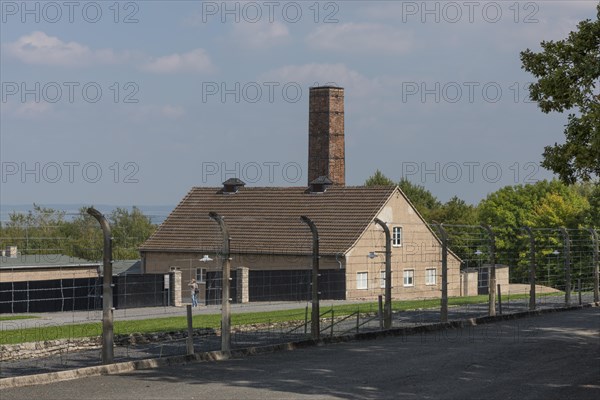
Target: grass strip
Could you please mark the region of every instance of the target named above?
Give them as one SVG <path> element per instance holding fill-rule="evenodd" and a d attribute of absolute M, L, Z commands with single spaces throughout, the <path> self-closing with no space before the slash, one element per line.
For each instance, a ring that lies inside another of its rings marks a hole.
<path fill-rule="evenodd" d="M 23 320 L 24 319 L 33 319 L 40 318 L 37 316 L 19 315 L 17 316 L 0 316 L 0 321 Z"/>
<path fill-rule="evenodd" d="M 101 321 L 92 323 L 51 326 L 44 326 L 0 331 L 0 344 L 11 344 L 69 338 L 76 338 L 100 336 L 102 331 Z M 187 318 L 183 315 L 174 317 L 166 317 L 138 320 L 115 321 L 114 328 L 115 334 L 147 333 L 180 331 L 187 329 Z M 295 321 L 304 322 L 306 309 L 290 309 L 272 311 L 237 313 L 232 313 L 232 326 L 246 326 L 258 324 L 288 322 Z M 335 316 L 345 316 L 356 312 L 365 313 L 373 313 L 378 311 L 378 302 L 367 302 L 331 306 L 321 305 L 321 312 L 326 313 L 333 309 Z M 394 311 L 406 311 L 420 309 L 440 308 L 440 299 L 420 300 L 392 301 L 392 307 Z M 198 314 L 193 317 L 193 327 L 198 328 L 209 328 L 218 329 L 220 325 L 220 312 L 213 314 Z M 450 306 L 455 306 L 475 304 L 486 304 L 488 300 L 488 295 L 449 298 L 448 302 Z M 502 295 L 503 302 L 528 298 L 528 294 Z M 538 294 L 537 297 L 554 296 L 564 296 L 562 292 Z M 310 305 L 308 316 L 310 320 Z"/>

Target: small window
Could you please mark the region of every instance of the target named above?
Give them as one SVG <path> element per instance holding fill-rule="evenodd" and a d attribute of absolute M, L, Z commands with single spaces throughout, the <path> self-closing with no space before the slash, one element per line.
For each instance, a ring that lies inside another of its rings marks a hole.
<path fill-rule="evenodd" d="M 402 227 L 393 227 L 392 238 L 392 245 L 396 247 L 402 246 Z"/>
<path fill-rule="evenodd" d="M 196 282 L 199 283 L 203 283 L 205 282 L 206 270 L 203 268 L 197 268 L 196 271 Z"/>
<path fill-rule="evenodd" d="M 358 272 L 356 275 L 356 288 L 359 289 L 368 289 L 368 273 L 366 272 Z"/>
<path fill-rule="evenodd" d="M 426 269 L 426 274 L 425 279 L 426 285 L 435 285 L 436 283 L 436 269 L 434 268 L 430 269 Z"/>
<path fill-rule="evenodd" d="M 406 286 L 414 286 L 414 270 L 404 270 L 403 273 L 403 285 Z"/>
<path fill-rule="evenodd" d="M 384 288 L 386 287 L 385 282 L 386 275 L 385 270 L 381 271 L 380 272 L 380 288 Z"/>

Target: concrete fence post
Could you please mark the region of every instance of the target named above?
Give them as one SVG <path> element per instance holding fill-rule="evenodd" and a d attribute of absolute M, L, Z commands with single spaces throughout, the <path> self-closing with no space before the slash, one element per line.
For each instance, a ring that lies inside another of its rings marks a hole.
<path fill-rule="evenodd" d="M 384 326 L 383 315 L 383 302 L 382 295 L 378 295 L 378 312 L 379 326 L 380 330 L 383 330 Z"/>
<path fill-rule="evenodd" d="M 189 355 L 194 354 L 193 333 L 193 325 L 192 310 L 192 306 L 188 304 L 187 306 L 186 304 L 187 327 L 187 338 L 186 342 L 187 354 Z"/>
<path fill-rule="evenodd" d="M 231 347 L 231 325 L 230 302 L 230 260 L 230 236 L 226 225 L 222 216 L 214 212 L 210 212 L 209 217 L 215 221 L 219 226 L 222 236 L 223 243 L 222 246 L 222 301 L 221 326 L 221 351 L 229 354 Z"/>
<path fill-rule="evenodd" d="M 103 232 L 103 295 L 102 340 L 102 364 L 111 364 L 114 360 L 114 340 L 113 317 L 113 300 L 112 277 L 112 238 L 110 225 L 104 215 L 94 208 L 92 207 L 87 209 L 87 213 L 95 218 L 99 223 Z"/>
<path fill-rule="evenodd" d="M 593 246 L 593 278 L 594 286 L 593 290 L 594 302 L 598 303 L 600 301 L 599 290 L 600 283 L 599 280 L 599 242 L 597 233 L 595 229 L 591 228 L 589 230 L 592 236 Z"/>
<path fill-rule="evenodd" d="M 392 288 L 391 281 L 392 283 L 391 274 L 392 274 L 391 267 L 391 236 L 389 228 L 386 223 L 375 217 L 374 222 L 383 228 L 385 235 L 385 293 L 384 316 L 384 329 L 390 329 L 392 324 Z"/>
<path fill-rule="evenodd" d="M 565 305 L 570 306 L 571 302 L 571 271 L 570 248 L 570 238 L 567 229 L 562 226 L 559 230 L 563 238 L 564 244 L 564 251 L 565 267 L 564 265 L 565 273 Z"/>
<path fill-rule="evenodd" d="M 501 285 L 499 284 L 497 284 L 497 291 L 498 307 L 498 311 L 501 316 L 502 314 L 502 298 Z"/>
<path fill-rule="evenodd" d="M 488 233 L 489 243 L 489 261 L 490 265 L 489 276 L 489 281 L 488 285 L 489 289 L 489 299 L 488 304 L 489 312 L 489 316 L 496 316 L 496 275 L 495 242 L 495 237 L 494 233 L 492 229 L 489 225 L 480 225 Z"/>
<path fill-rule="evenodd" d="M 527 232 L 529 239 L 529 259 L 530 257 L 529 266 L 530 294 L 529 305 L 529 310 L 534 311 L 536 308 L 536 276 L 535 239 L 534 235 L 530 227 L 525 226 L 521 228 Z"/>
<path fill-rule="evenodd" d="M 442 248 L 441 259 L 442 276 L 441 289 L 441 297 L 440 320 L 442 322 L 448 322 L 448 267 L 447 263 L 448 249 L 447 243 L 448 241 L 448 237 L 447 233 L 442 224 L 435 222 L 434 223 L 440 234 Z"/>
<path fill-rule="evenodd" d="M 319 297 L 318 285 L 319 279 L 319 261 L 320 257 L 319 250 L 319 236 L 317 228 L 313 221 L 308 216 L 301 216 L 301 221 L 308 225 L 311 231 L 312 237 L 312 300 L 311 323 L 311 335 L 314 340 L 319 340 L 320 336 L 320 320 Z"/>

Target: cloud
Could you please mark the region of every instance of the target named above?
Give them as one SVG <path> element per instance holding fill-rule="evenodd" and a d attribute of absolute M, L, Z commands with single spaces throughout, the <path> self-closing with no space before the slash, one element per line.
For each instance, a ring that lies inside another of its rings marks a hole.
<path fill-rule="evenodd" d="M 260 21 L 255 23 L 245 22 L 235 24 L 231 36 L 236 44 L 253 48 L 267 48 L 287 42 L 290 36 L 287 26 L 277 21 L 272 22 L 264 21 Z"/>
<path fill-rule="evenodd" d="M 343 24 L 332 24 L 320 26 L 305 39 L 310 47 L 321 50 L 334 51 L 346 53 L 367 53 L 404 54 L 408 52 L 412 49 L 413 41 L 413 33 L 400 30 L 386 25 L 373 23 L 345 23 Z"/>
<path fill-rule="evenodd" d="M 177 119 L 181 117 L 185 114 L 185 111 L 183 107 L 179 106 L 166 105 L 161 108 L 160 107 L 160 112 L 163 116 L 174 119 Z"/>
<path fill-rule="evenodd" d="M 263 81 L 290 82 L 295 82 L 304 87 L 329 84 L 343 87 L 352 92 L 355 97 L 371 95 L 374 90 L 379 90 L 382 86 L 377 79 L 370 79 L 340 63 L 334 64 L 326 64 L 312 63 L 301 65 L 289 65 L 265 73 L 262 77 Z"/>
<path fill-rule="evenodd" d="M 45 102 L 30 102 L 18 103 L 13 101 L 4 103 L 0 109 L 0 113 L 5 117 L 11 117 L 21 119 L 34 119 L 56 114 L 52 104 Z"/>
<path fill-rule="evenodd" d="M 140 105 L 127 109 L 126 114 L 134 121 L 140 123 L 146 123 L 149 119 L 158 120 L 168 119 L 175 120 L 184 116 L 186 112 L 184 107 L 176 105 L 167 104 L 165 105 Z"/>
<path fill-rule="evenodd" d="M 28 35 L 22 36 L 13 42 L 3 44 L 3 48 L 7 55 L 19 60 L 27 64 L 70 67 L 78 67 L 96 64 L 115 64 L 123 61 L 129 57 L 128 53 L 120 54 L 116 54 L 113 50 L 109 49 L 92 50 L 89 47 L 73 41 L 69 42 L 65 42 L 54 36 L 49 36 L 45 33 L 41 31 L 35 31 Z"/>
<path fill-rule="evenodd" d="M 169 55 L 152 59 L 140 67 L 142 70 L 155 73 L 172 73 L 187 72 L 208 73 L 213 72 L 215 68 L 207 52 L 203 49 L 198 48 L 185 53 L 176 53 Z"/>
<path fill-rule="evenodd" d="M 27 64 L 66 67 L 82 67 L 101 64 L 102 65 L 111 64 L 138 63 L 145 58 L 146 62 L 140 65 L 141 69 L 152 73 L 209 72 L 214 71 L 214 66 L 207 52 L 202 49 L 195 49 L 185 53 L 175 53 L 170 55 L 152 58 L 143 56 L 142 54 L 129 51 L 118 53 L 111 49 L 102 49 L 94 50 L 83 44 L 73 41 L 67 42 L 40 31 L 35 31 L 28 35 L 22 36 L 13 42 L 3 44 L 2 46 L 7 55 Z"/>

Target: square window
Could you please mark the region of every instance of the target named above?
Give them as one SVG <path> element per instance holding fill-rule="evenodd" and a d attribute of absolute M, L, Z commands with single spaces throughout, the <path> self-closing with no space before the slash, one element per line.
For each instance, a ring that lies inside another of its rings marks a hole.
<path fill-rule="evenodd" d="M 402 246 L 402 227 L 393 227 L 392 234 L 392 245 L 396 247 Z"/>
<path fill-rule="evenodd" d="M 404 270 L 403 273 L 403 285 L 406 286 L 414 286 L 414 270 Z"/>
<path fill-rule="evenodd" d="M 426 269 L 426 275 L 425 277 L 426 285 L 435 285 L 436 283 L 437 276 L 436 275 L 436 269 L 434 268 L 430 269 Z"/>
<path fill-rule="evenodd" d="M 196 282 L 199 283 L 203 283 L 205 282 L 206 270 L 203 268 L 197 268 L 196 271 Z"/>
<path fill-rule="evenodd" d="M 366 272 L 357 272 L 356 277 L 356 288 L 359 289 L 368 289 L 368 273 Z"/>

